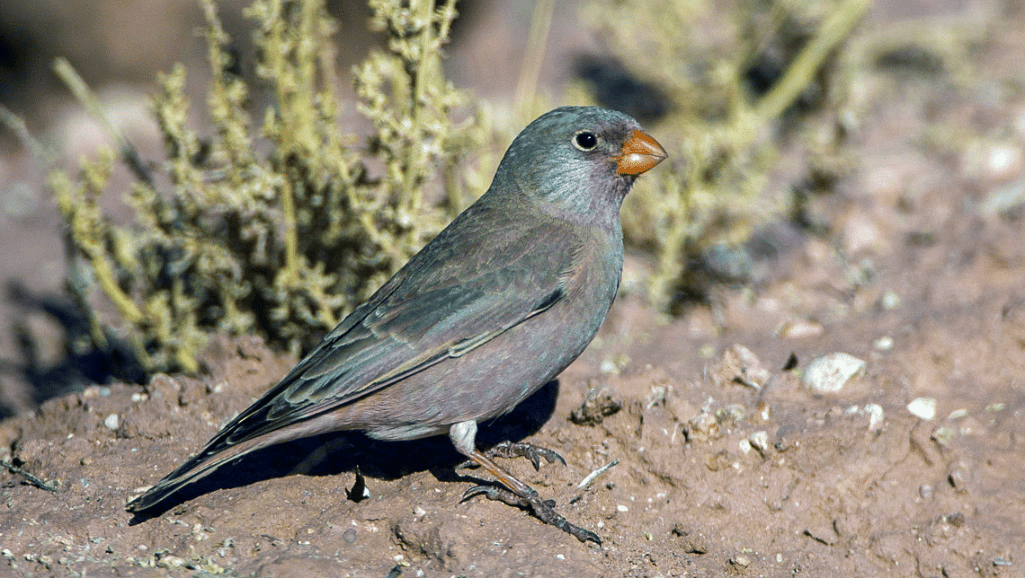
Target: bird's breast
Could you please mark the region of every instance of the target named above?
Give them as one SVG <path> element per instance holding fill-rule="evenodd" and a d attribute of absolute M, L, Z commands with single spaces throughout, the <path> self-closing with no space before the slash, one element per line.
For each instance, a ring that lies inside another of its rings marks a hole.
<path fill-rule="evenodd" d="M 564 314 L 573 319 L 568 324 L 579 326 L 581 338 L 586 338 L 585 348 L 597 332 L 612 304 L 618 291 L 622 272 L 623 254 L 622 235 L 617 229 L 610 235 L 602 231 L 591 235 L 586 242 L 582 244 L 574 271 L 566 279 L 567 296 L 562 304 L 566 310 Z"/>

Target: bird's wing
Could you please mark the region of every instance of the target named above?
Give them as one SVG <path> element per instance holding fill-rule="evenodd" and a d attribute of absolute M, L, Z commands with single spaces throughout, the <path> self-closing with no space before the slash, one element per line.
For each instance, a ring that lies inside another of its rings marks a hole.
<path fill-rule="evenodd" d="M 560 222 L 547 221 L 529 228 L 521 222 L 469 215 L 459 227 L 450 227 L 403 268 L 365 304 L 355 310 L 276 386 L 232 421 L 193 459 L 202 461 L 221 450 L 345 405 L 453 357 L 460 356 L 549 308 L 564 297 L 565 281 L 574 269 L 581 245 L 580 236 Z M 451 242 L 454 236 L 479 239 L 481 244 L 473 247 Z"/>

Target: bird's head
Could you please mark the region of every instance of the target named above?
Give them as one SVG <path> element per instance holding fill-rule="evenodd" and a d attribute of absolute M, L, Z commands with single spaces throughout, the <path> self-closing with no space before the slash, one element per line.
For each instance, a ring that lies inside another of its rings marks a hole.
<path fill-rule="evenodd" d="M 578 222 L 595 222 L 616 219 L 623 199 L 638 175 L 652 168 L 667 157 L 664 149 L 631 117 L 621 112 L 591 106 L 587 107 L 561 107 L 542 115 L 523 129 L 510 146 L 497 171 L 492 189 L 499 192 L 516 190 L 555 216 Z"/>

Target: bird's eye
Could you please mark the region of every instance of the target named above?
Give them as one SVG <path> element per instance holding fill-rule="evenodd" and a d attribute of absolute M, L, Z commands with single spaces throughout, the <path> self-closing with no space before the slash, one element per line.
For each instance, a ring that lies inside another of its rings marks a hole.
<path fill-rule="evenodd" d="M 576 134 L 573 139 L 574 146 L 583 151 L 590 151 L 597 147 L 599 140 L 598 136 L 589 131 L 581 131 Z"/>

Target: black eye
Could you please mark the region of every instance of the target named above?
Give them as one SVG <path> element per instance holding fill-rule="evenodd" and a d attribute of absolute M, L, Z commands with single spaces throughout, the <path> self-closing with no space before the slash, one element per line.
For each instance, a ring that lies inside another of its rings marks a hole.
<path fill-rule="evenodd" d="M 584 151 L 589 151 L 594 149 L 598 144 L 598 137 L 593 132 L 587 131 L 581 131 L 575 135 L 573 141 L 576 147 Z"/>

